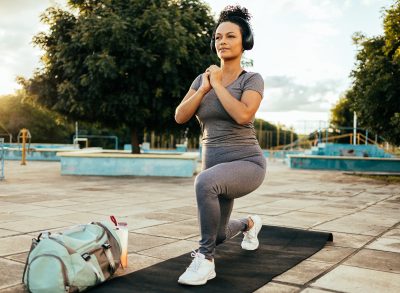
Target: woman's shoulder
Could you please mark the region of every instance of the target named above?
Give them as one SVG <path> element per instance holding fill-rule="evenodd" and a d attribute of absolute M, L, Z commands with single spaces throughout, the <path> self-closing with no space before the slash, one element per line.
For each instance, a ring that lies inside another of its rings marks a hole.
<path fill-rule="evenodd" d="M 251 83 L 264 84 L 264 81 L 261 75 L 262 74 L 260 74 L 256 72 L 252 72 L 246 71 L 243 75 L 242 73 L 242 78 L 241 82 L 243 86 L 244 85 Z"/>
<path fill-rule="evenodd" d="M 196 90 L 200 87 L 202 79 L 202 74 L 199 74 L 193 81 L 190 88 Z"/>
<path fill-rule="evenodd" d="M 256 72 L 246 71 L 245 71 L 244 75 L 243 73 L 244 79 L 248 80 L 249 79 L 259 79 L 263 80 L 262 76 L 260 76 L 262 75 Z"/>
<path fill-rule="evenodd" d="M 243 78 L 241 82 L 241 88 L 243 91 L 250 90 L 256 91 L 260 93 L 262 98 L 263 97 L 264 87 L 264 81 L 261 75 L 261 74 L 254 72 L 245 72 L 247 73 L 243 74 Z"/>

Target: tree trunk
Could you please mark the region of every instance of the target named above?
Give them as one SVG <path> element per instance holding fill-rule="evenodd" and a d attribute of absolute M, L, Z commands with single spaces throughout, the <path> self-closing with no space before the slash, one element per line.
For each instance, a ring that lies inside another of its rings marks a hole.
<path fill-rule="evenodd" d="M 140 150 L 138 140 L 138 136 L 137 129 L 136 127 L 132 127 L 131 130 L 131 143 L 132 149 L 131 153 L 134 154 L 139 154 L 140 152 Z"/>

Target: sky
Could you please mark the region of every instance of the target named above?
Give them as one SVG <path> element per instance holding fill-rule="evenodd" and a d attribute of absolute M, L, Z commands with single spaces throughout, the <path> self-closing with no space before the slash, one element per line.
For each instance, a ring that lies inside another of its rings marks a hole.
<path fill-rule="evenodd" d="M 237 4 L 246 7 L 253 16 L 251 22 L 255 39 L 255 47 L 250 51 L 246 51 L 245 57 L 253 60 L 254 66 L 245 70 L 261 73 L 265 82 L 264 98 L 256 117 L 293 128 L 298 132 L 305 133 L 327 125 L 331 109 L 345 91 L 351 84 L 350 72 L 354 67 L 357 47 L 352 43 L 352 35 L 356 32 L 360 32 L 369 37 L 383 34 L 382 7 L 388 8 L 395 0 L 237 0 L 233 1 L 215 0 L 206 0 L 216 18 L 224 6 Z M 20 87 L 15 81 L 17 75 L 29 78 L 40 65 L 39 61 L 42 52 L 32 44 L 32 37 L 39 32 L 46 30 L 46 26 L 40 23 L 40 14 L 48 7 L 55 4 L 64 4 L 65 0 L 0 0 L 0 95 L 10 94 Z"/>

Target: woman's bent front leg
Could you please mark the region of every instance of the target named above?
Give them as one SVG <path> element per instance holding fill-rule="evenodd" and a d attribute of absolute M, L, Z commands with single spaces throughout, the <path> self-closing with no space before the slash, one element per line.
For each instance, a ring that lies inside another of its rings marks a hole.
<path fill-rule="evenodd" d="M 196 177 L 195 186 L 199 215 L 201 238 L 199 252 L 203 254 L 209 259 L 213 258 L 218 234 L 218 243 L 234 236 L 238 233 L 246 228 L 246 220 L 233 221 L 229 222 L 229 218 L 233 207 L 233 201 L 234 199 L 245 195 L 255 190 L 263 181 L 265 174 L 264 168 L 252 162 L 246 161 L 235 161 L 233 162 L 221 163 L 203 171 Z M 225 230 L 225 236 L 223 235 Z"/>

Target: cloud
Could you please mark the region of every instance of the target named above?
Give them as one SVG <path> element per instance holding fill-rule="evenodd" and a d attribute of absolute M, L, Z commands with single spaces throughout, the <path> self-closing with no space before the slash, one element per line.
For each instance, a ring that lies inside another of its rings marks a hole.
<path fill-rule="evenodd" d="M 311 20 L 329 20 L 334 19 L 339 17 L 343 15 L 342 6 L 339 1 L 333 0 L 304 0 L 300 1 L 294 0 L 282 0 L 274 2 L 274 5 L 277 5 L 278 10 L 285 11 L 291 11 L 296 15 L 300 15 L 305 17 Z"/>
<path fill-rule="evenodd" d="M 14 79 L 18 75 L 29 77 L 38 65 L 39 61 L 40 50 L 32 45 L 32 40 L 33 36 L 42 31 L 46 30 L 46 26 L 40 22 L 40 15 L 44 12 L 46 8 L 56 4 L 53 0 L 39 1 L 13 0 L 11 1 L 0 0 L 0 5 L 0 71 L 2 78 L 1 83 L 0 94 L 12 93 L 18 87 Z"/>
<path fill-rule="evenodd" d="M 343 90 L 343 81 L 338 79 L 323 79 L 310 84 L 301 84 L 293 78 L 286 76 L 268 76 L 264 78 L 265 84 L 265 97 L 260 108 L 261 111 L 283 112 L 292 111 L 300 111 L 315 112 L 328 111 L 337 100 Z"/>
<path fill-rule="evenodd" d="M 316 37 L 326 37 L 335 36 L 339 34 L 339 30 L 336 28 L 334 24 L 326 22 L 316 21 L 311 22 L 307 23 L 304 25 L 304 29 L 308 34 L 313 35 L 314 39 Z"/>

